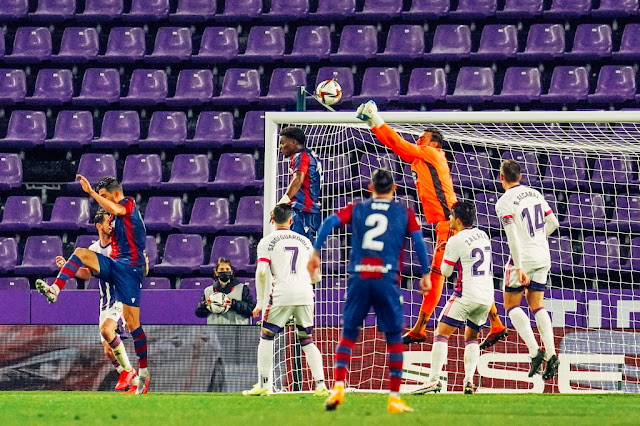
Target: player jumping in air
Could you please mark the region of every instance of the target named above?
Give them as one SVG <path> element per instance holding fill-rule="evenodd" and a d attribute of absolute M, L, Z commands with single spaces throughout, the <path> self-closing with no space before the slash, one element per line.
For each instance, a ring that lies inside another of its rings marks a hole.
<path fill-rule="evenodd" d="M 314 244 L 315 251 L 307 267 L 311 274 L 320 269 L 320 250 L 334 228 L 352 223 L 352 248 L 350 254 L 348 288 L 344 307 L 342 336 L 336 349 L 334 372 L 335 385 L 325 404 L 326 410 L 334 410 L 345 398 L 345 382 L 352 351 L 359 336 L 361 327 L 370 307 L 374 307 L 379 328 L 386 336 L 390 382 L 390 395 L 387 408 L 389 412 L 398 413 L 413 410 L 398 397 L 402 378 L 403 351 L 402 336 L 403 309 L 399 285 L 399 265 L 402 260 L 406 237 L 411 236 L 423 270 L 421 286 L 428 291 L 430 284 L 428 277 L 429 268 L 426 247 L 421 229 L 416 220 L 413 212 L 393 199 L 396 186 L 390 171 L 379 169 L 373 173 L 369 189 L 372 193 L 372 199 L 356 204 L 351 204 L 326 219 L 321 226 Z"/>
<path fill-rule="evenodd" d="M 292 126 L 281 129 L 279 146 L 280 152 L 286 157 L 290 158 L 290 171 L 292 178 L 284 196 L 277 204 L 291 204 L 293 208 L 293 221 L 292 230 L 313 240 L 321 223 L 320 202 L 319 203 L 321 180 L 321 164 L 314 152 L 305 147 L 306 137 L 302 129 Z"/>
<path fill-rule="evenodd" d="M 307 271 L 306 266 L 313 251 L 311 240 L 291 230 L 293 211 L 289 204 L 279 204 L 272 210 L 271 221 L 276 225 L 276 231 L 264 237 L 260 242 L 257 249 L 258 261 L 256 276 L 257 304 L 252 315 L 257 318 L 265 307 L 265 300 L 270 300 L 263 314 L 260 342 L 258 346 L 258 365 L 259 381 L 251 390 L 243 391 L 243 395 L 261 396 L 269 394 L 269 379 L 272 367 L 275 335 L 282 332 L 285 325 L 291 316 L 295 319 L 298 338 L 316 385 L 315 395 L 320 396 L 328 395 L 322 362 L 322 356 L 313 339 L 314 296 L 311 277 Z M 274 277 L 272 287 L 268 292 L 266 288 L 268 273 Z M 319 277 L 314 277 L 314 282 L 319 281 Z"/>
<path fill-rule="evenodd" d="M 418 318 L 412 329 L 403 336 L 403 343 L 425 342 L 426 338 L 425 328 L 440 299 L 444 282 L 440 267 L 445 250 L 446 243 L 452 233 L 450 229 L 449 218 L 452 205 L 457 201 L 448 163 L 444 151 L 442 150 L 443 136 L 437 129 L 432 128 L 426 129 L 415 145 L 407 141 L 384 122 L 380 116 L 375 102 L 369 101 L 360 105 L 357 111 L 357 117 L 366 122 L 383 145 L 387 146 L 402 159 L 410 164 L 416 178 L 415 184 L 427 223 L 437 223 L 435 230 L 437 239 L 433 256 L 430 277 L 432 291 L 424 296 Z M 507 337 L 507 330 L 498 317 L 496 308 L 493 304 L 489 316 L 491 326 L 490 333 L 481 345 L 482 350 Z"/>
<path fill-rule="evenodd" d="M 146 230 L 140 213 L 133 198 L 124 196 L 121 184 L 113 177 L 105 177 L 97 185 L 95 191 L 85 177 L 77 175 L 83 190 L 87 193 L 110 215 L 111 241 L 112 250 L 109 257 L 85 248 L 77 248 L 61 269 L 54 283 L 50 286 L 40 279 L 36 280 L 36 289 L 47 298 L 50 303 L 54 303 L 69 279 L 75 277 L 79 269 L 86 267 L 97 277 L 114 285 L 116 293 L 116 300 L 123 303 L 123 315 L 134 342 L 135 351 L 138 359 L 138 376 L 133 378 L 132 383 L 135 387 L 135 393 L 147 393 L 150 379 L 147 367 L 147 337 L 140 323 L 140 290 L 146 264 L 145 257 Z M 114 355 L 124 352 L 124 346 L 117 334 L 109 344 L 114 350 Z M 119 363 L 124 364 L 124 359 L 118 359 Z"/>
<path fill-rule="evenodd" d="M 504 307 L 518 333 L 524 340 L 529 350 L 529 355 L 532 359 L 529 378 L 540 371 L 543 361 L 547 361 L 543 379 L 548 380 L 555 376 L 559 363 L 555 348 L 553 329 L 549 314 L 544 308 L 543 299 L 551 263 L 548 237 L 560 226 L 557 218 L 540 192 L 521 184 L 521 167 L 515 160 L 504 160 L 500 170 L 500 180 L 505 191 L 496 204 L 496 212 L 504 227 L 511 256 L 506 266 L 504 282 Z M 523 292 L 525 292 L 528 305 L 534 314 L 536 323 L 546 352 L 540 349 L 533 333 L 528 315 L 520 308 Z"/>
<path fill-rule="evenodd" d="M 485 232 L 473 226 L 477 211 L 472 203 L 460 201 L 453 205 L 450 218 L 451 228 L 457 232 L 448 240 L 441 267 L 442 274 L 446 277 L 451 276 L 456 265 L 458 274 L 455 292 L 443 310 L 435 333 L 432 353 L 431 372 L 426 386 L 413 392 L 415 394 L 441 391 L 442 385 L 439 379 L 448 354 L 448 338 L 459 328 L 465 328 L 464 375 L 464 394 L 471 394 L 475 392 L 473 380 L 480 354 L 480 350 L 477 339 L 481 326 L 485 323 L 494 300 L 494 294 L 490 238 Z"/>

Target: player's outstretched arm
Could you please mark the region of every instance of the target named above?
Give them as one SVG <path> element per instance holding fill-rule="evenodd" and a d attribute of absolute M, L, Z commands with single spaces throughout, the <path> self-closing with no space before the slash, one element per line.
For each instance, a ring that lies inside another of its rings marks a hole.
<path fill-rule="evenodd" d="M 80 179 L 80 183 L 83 191 L 90 195 L 96 202 L 110 214 L 117 215 L 126 215 L 126 208 L 121 205 L 108 200 L 100 195 L 92 188 L 90 182 L 83 176 L 77 173 L 76 178 Z"/>
<path fill-rule="evenodd" d="M 290 204 L 291 200 L 295 195 L 301 188 L 304 181 L 305 172 L 299 170 L 294 173 L 294 176 L 289 185 L 285 193 L 278 203 L 279 204 Z"/>

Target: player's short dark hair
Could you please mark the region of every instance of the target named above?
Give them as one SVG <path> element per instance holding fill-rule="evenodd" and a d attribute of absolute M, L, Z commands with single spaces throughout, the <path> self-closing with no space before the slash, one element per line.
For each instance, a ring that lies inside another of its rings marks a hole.
<path fill-rule="evenodd" d="M 293 212 L 292 206 L 288 204 L 277 204 L 273 210 L 273 219 L 275 223 L 279 224 L 283 224 L 289 220 L 292 216 Z"/>
<path fill-rule="evenodd" d="M 301 128 L 293 126 L 289 126 L 284 128 L 280 131 L 280 136 L 289 138 L 294 140 L 300 145 L 305 146 L 306 141 L 306 137 L 303 130 Z"/>
<path fill-rule="evenodd" d="M 500 170 L 505 179 L 508 183 L 512 183 L 516 182 L 520 179 L 521 175 L 521 168 L 520 164 L 516 161 L 512 159 L 502 161 L 501 168 Z"/>
<path fill-rule="evenodd" d="M 392 174 L 389 170 L 383 169 L 382 168 L 374 171 L 371 177 L 371 182 L 373 186 L 376 193 L 381 194 L 386 194 L 393 190 L 394 180 Z"/>
<path fill-rule="evenodd" d="M 454 217 L 461 220 L 462 224 L 466 227 L 470 227 L 474 224 L 476 216 L 476 211 L 475 207 L 473 203 L 469 201 L 457 201 L 452 207 L 452 212 Z"/>
<path fill-rule="evenodd" d="M 438 142 L 441 148 L 444 142 L 444 137 L 442 133 L 439 129 L 433 127 L 429 127 L 429 128 L 424 129 L 424 132 L 428 132 L 431 133 L 432 139 L 433 141 Z"/>
<path fill-rule="evenodd" d="M 228 258 L 224 257 L 219 257 L 216 262 L 215 270 L 216 272 L 220 264 L 228 264 L 233 271 L 234 269 L 234 268 L 231 262 Z"/>
<path fill-rule="evenodd" d="M 111 193 L 117 190 L 118 191 L 122 192 L 122 186 L 120 182 L 114 176 L 108 176 L 101 179 L 96 186 L 95 190 L 98 191 L 103 188 L 107 190 L 107 192 Z"/>
<path fill-rule="evenodd" d="M 93 221 L 94 225 L 100 224 L 103 222 L 104 218 L 105 215 L 109 215 L 108 214 L 103 208 L 100 208 L 95 214 L 93 218 Z"/>

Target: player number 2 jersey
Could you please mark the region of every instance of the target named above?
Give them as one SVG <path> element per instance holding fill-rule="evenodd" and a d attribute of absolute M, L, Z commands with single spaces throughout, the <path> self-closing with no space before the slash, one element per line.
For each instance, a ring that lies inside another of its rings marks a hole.
<path fill-rule="evenodd" d="M 550 206 L 538 190 L 522 185 L 518 185 L 507 190 L 500 198 L 496 204 L 496 212 L 503 226 L 514 226 L 520 242 L 520 250 L 523 267 L 531 268 L 550 267 L 550 257 L 548 241 L 545 231 L 545 216 L 552 213 Z"/>
<path fill-rule="evenodd" d="M 273 278 L 271 292 L 271 305 L 280 306 L 308 305 L 313 304 L 314 296 L 311 278 L 307 270 L 307 264 L 313 249 L 311 241 L 306 237 L 289 230 L 278 230 L 262 238 L 257 248 L 258 262 L 265 262 L 269 263 Z"/>
<path fill-rule="evenodd" d="M 443 263 L 458 267 L 458 277 L 455 291 L 460 297 L 482 305 L 491 305 L 494 301 L 494 293 L 492 264 L 491 241 L 485 232 L 476 228 L 467 228 L 450 237 L 446 245 Z"/>

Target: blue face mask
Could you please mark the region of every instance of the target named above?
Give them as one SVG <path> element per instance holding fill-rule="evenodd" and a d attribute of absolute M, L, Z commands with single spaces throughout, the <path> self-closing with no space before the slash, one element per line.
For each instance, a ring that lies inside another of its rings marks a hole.
<path fill-rule="evenodd" d="M 217 274 L 218 280 L 222 283 L 226 283 L 230 282 L 233 277 L 233 272 L 231 271 L 226 271 L 222 272 L 218 272 Z"/>

